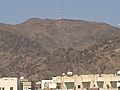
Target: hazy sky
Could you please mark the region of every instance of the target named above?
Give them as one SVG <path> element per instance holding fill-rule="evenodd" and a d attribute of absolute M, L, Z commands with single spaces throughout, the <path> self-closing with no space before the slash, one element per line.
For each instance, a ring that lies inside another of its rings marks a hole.
<path fill-rule="evenodd" d="M 60 16 L 60 12 L 61 0 L 0 0 L 0 22 L 5 23 L 9 23 L 13 24 L 22 22 L 32 17 L 36 17 L 44 19 L 48 18 L 51 19 L 58 19 Z M 75 19 L 91 21 L 104 22 L 114 25 L 118 25 L 120 22 L 120 0 L 64 0 L 64 18 L 71 19 Z"/>

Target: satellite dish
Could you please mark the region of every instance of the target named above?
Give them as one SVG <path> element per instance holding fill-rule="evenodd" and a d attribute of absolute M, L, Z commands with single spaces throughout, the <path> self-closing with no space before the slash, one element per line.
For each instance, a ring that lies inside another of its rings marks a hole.
<path fill-rule="evenodd" d="M 120 75 L 120 71 L 119 71 L 116 73 Z"/>
<path fill-rule="evenodd" d="M 24 79 L 23 75 L 22 77 L 21 75 L 20 79 Z"/>
<path fill-rule="evenodd" d="M 62 73 L 62 76 L 65 76 L 65 73 Z"/>
<path fill-rule="evenodd" d="M 73 75 L 73 72 L 67 72 L 67 75 Z"/>

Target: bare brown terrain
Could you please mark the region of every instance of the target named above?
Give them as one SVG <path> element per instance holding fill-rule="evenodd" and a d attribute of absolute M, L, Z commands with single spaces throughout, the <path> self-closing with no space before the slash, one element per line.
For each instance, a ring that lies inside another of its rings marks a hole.
<path fill-rule="evenodd" d="M 46 79 L 52 77 L 50 76 L 60 75 L 64 72 L 71 71 L 75 74 L 104 73 L 115 73 L 118 69 L 119 71 L 120 63 L 120 55 L 119 51 L 120 47 L 120 28 L 115 27 L 108 24 L 96 22 L 91 22 L 79 20 L 66 20 L 68 19 L 60 20 L 55 20 L 45 19 L 33 18 L 21 23 L 16 25 L 0 24 L 0 76 L 23 76 L 30 79 L 34 80 L 41 79 Z"/>

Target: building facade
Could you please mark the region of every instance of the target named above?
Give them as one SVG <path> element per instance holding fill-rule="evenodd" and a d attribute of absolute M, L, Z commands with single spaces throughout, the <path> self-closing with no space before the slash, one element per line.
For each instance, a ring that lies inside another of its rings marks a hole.
<path fill-rule="evenodd" d="M 57 84 L 54 82 L 52 81 L 54 80 L 42 80 L 41 83 L 41 89 L 55 89 Z"/>
<path fill-rule="evenodd" d="M 19 90 L 35 90 L 35 83 L 31 81 L 30 81 L 27 79 L 20 79 L 19 86 Z"/>
<path fill-rule="evenodd" d="M 71 75 L 57 76 L 55 80 L 53 81 L 56 82 L 57 85 L 56 86 L 57 89 L 66 90 L 118 90 L 117 83 L 118 83 L 119 77 L 115 75 L 111 74 L 100 74 L 102 75 L 97 74 L 95 75 L 92 74 L 88 75 Z"/>
<path fill-rule="evenodd" d="M 18 90 L 18 81 L 16 77 L 2 77 L 4 78 L 0 78 L 0 90 Z"/>

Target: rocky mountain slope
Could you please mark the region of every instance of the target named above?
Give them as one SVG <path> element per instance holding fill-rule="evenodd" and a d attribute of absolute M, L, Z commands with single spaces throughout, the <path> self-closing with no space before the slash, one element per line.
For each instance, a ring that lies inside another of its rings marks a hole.
<path fill-rule="evenodd" d="M 120 29 L 104 23 L 92 22 L 77 20 L 52 20 L 46 19 L 44 20 L 36 18 L 32 18 L 22 23 L 16 25 L 0 24 L 0 76 L 23 76 L 34 80 L 46 78 L 57 75 L 61 75 L 63 72 L 72 71 L 76 74 L 100 73 L 113 73 L 119 70 L 119 60 L 120 36 L 119 38 L 120 33 Z"/>
<path fill-rule="evenodd" d="M 66 20 L 68 19 L 62 20 L 52 20 L 46 19 L 44 20 L 36 18 L 32 18 L 20 24 L 16 25 L 16 29 L 17 27 L 20 31 L 22 30 L 25 35 L 23 36 L 26 36 L 33 40 L 37 41 L 38 42 L 45 48 L 50 52 L 51 52 L 55 49 L 59 47 L 60 48 L 62 47 L 66 49 L 70 47 L 74 47 L 76 49 L 83 49 L 88 47 L 95 43 L 105 39 L 113 37 L 118 35 L 119 37 L 119 28 L 113 27 L 107 24 L 103 23 L 91 22 L 79 20 Z"/>

